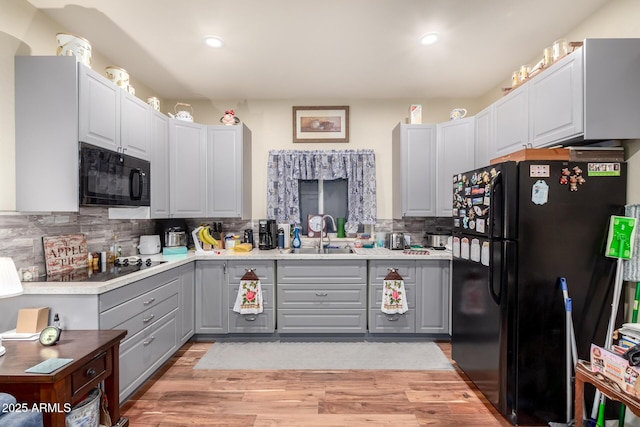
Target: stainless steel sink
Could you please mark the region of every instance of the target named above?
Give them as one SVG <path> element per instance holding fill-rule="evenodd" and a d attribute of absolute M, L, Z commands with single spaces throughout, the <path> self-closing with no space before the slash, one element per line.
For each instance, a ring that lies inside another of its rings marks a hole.
<path fill-rule="evenodd" d="M 288 252 L 291 254 L 353 254 L 354 252 L 352 248 L 325 248 L 321 251 L 317 248 L 300 248 L 296 249 L 292 249 Z"/>

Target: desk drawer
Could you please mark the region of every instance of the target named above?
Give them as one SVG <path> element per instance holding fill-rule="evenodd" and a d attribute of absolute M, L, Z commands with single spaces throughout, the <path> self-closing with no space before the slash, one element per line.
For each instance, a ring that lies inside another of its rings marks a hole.
<path fill-rule="evenodd" d="M 107 369 L 107 352 L 103 352 L 93 359 L 71 374 L 71 378 L 72 396 L 90 391 L 96 384 L 100 380 L 108 374 Z"/>

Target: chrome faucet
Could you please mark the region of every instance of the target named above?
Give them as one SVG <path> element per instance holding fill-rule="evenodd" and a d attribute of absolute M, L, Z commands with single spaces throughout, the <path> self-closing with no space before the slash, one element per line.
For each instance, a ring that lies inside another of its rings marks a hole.
<path fill-rule="evenodd" d="M 336 232 L 336 224 L 334 219 L 331 215 L 327 214 L 323 214 L 325 215 L 322 215 L 322 230 L 324 230 L 324 227 L 326 223 L 325 219 L 327 218 L 331 219 L 333 229 L 332 231 Z M 323 243 L 323 234 L 321 231 L 320 235 L 319 248 L 319 252 L 323 252 L 324 248 Z M 330 244 L 330 238 L 328 230 L 327 233 L 328 244 Z"/>

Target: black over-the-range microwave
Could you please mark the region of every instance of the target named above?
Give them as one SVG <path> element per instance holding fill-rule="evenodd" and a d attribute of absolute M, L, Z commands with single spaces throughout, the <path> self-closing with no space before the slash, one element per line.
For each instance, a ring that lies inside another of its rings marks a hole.
<path fill-rule="evenodd" d="M 80 167 L 79 173 L 80 187 L 79 201 L 80 205 L 122 206 L 150 206 L 150 162 L 127 155 L 81 142 L 79 145 Z"/>

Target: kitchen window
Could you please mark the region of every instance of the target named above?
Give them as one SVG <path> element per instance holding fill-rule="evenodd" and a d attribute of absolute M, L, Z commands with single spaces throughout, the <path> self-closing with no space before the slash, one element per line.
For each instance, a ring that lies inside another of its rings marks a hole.
<path fill-rule="evenodd" d="M 268 158 L 267 175 L 267 219 L 274 219 L 279 223 L 287 223 L 304 225 L 306 221 L 306 213 L 319 213 L 321 207 L 324 212 L 337 217 L 343 216 L 350 222 L 358 224 L 376 224 L 376 176 L 375 155 L 373 150 L 312 150 L 308 151 L 296 150 L 270 150 Z M 346 186 L 346 214 L 341 214 L 344 210 L 336 200 L 344 200 L 344 196 L 338 196 Z M 317 192 L 323 196 L 315 197 L 315 185 L 322 190 Z M 308 211 L 316 208 L 316 202 L 318 211 L 314 212 Z"/>
<path fill-rule="evenodd" d="M 300 213 L 303 236 L 307 234 L 307 219 L 309 214 L 315 214 L 319 213 L 331 215 L 335 220 L 339 217 L 347 218 L 348 214 L 348 181 L 345 179 L 337 179 L 335 180 L 299 180 L 299 187 Z M 329 221 L 327 227 L 331 233 L 331 225 Z"/>

